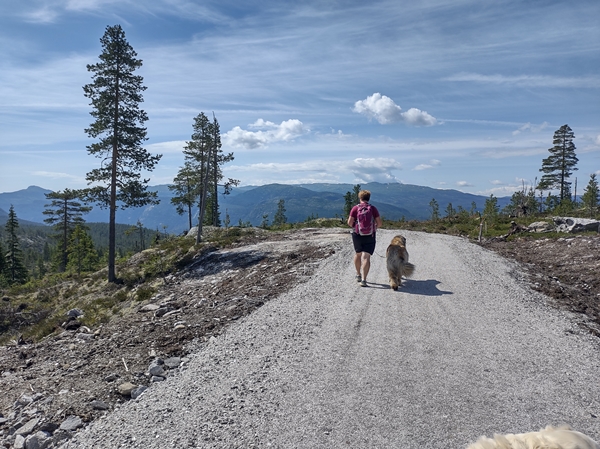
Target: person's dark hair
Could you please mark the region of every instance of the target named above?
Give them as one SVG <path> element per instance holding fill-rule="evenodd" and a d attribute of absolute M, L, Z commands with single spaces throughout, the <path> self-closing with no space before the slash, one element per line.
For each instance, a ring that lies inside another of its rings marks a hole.
<path fill-rule="evenodd" d="M 359 199 L 362 201 L 368 202 L 370 199 L 371 192 L 367 190 L 361 190 L 358 194 Z"/>

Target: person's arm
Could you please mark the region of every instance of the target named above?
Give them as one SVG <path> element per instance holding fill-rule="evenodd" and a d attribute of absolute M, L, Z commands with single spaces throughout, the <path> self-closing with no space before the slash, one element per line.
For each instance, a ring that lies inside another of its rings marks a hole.
<path fill-rule="evenodd" d="M 353 216 L 349 216 L 347 223 L 350 227 L 354 227 L 355 223 L 355 218 Z"/>
<path fill-rule="evenodd" d="M 349 219 L 348 217 L 347 223 L 350 227 L 354 227 L 354 226 L 356 222 L 356 217 L 353 216 L 353 213 L 355 209 L 353 206 L 349 214 Z"/>
<path fill-rule="evenodd" d="M 382 220 L 380 216 L 379 216 L 375 218 L 376 227 L 379 228 L 383 227 L 382 226 Z"/>

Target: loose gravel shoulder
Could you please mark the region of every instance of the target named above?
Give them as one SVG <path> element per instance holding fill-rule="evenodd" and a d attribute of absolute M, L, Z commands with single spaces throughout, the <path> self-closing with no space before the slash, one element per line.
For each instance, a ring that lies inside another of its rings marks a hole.
<path fill-rule="evenodd" d="M 354 280 L 350 239 L 336 243 L 335 254 L 320 262 L 311 278 L 229 325 L 224 332 L 205 342 L 197 341 L 190 346 L 189 363 L 175 375 L 145 391 L 138 399 L 126 402 L 79 433 L 62 448 L 207 448 L 238 447 L 317 448 L 462 448 L 484 434 L 532 431 L 550 424 L 568 424 L 600 441 L 600 353 L 598 339 L 580 329 L 573 314 L 547 306 L 545 296 L 530 289 L 513 263 L 492 252 L 455 237 L 403 231 L 416 273 L 397 293 L 388 288 L 383 253 L 395 232 L 382 230 L 366 288 L 360 288 Z"/>

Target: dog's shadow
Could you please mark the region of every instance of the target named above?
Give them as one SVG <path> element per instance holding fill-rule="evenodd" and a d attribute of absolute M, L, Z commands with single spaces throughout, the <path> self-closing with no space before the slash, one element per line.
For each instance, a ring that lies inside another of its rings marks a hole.
<path fill-rule="evenodd" d="M 410 294 L 417 294 L 427 296 L 433 296 L 452 295 L 454 292 L 439 290 L 437 286 L 441 282 L 433 279 L 427 280 L 419 280 L 407 279 L 409 280 L 404 280 L 402 285 L 397 291 Z"/>

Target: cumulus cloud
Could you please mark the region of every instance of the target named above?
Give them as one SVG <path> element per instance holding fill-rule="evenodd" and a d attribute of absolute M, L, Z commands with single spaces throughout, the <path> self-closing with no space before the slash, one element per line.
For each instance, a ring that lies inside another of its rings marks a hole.
<path fill-rule="evenodd" d="M 512 132 L 513 135 L 517 135 L 523 132 L 529 131 L 530 132 L 539 132 L 543 130 L 549 126 L 548 122 L 544 121 L 541 125 L 533 125 L 529 122 L 525 124 L 518 129 Z"/>
<path fill-rule="evenodd" d="M 474 185 L 466 181 L 459 181 L 455 183 L 457 184 L 456 185 L 460 187 L 471 187 Z"/>
<path fill-rule="evenodd" d="M 341 165 L 347 170 L 352 172 L 356 179 L 360 182 L 382 182 L 386 183 L 393 182 L 400 182 L 393 174 L 392 171 L 398 170 L 402 169 L 401 164 L 395 160 L 390 158 L 357 158 L 352 161 Z"/>
<path fill-rule="evenodd" d="M 257 130 L 255 131 L 245 130 L 238 126 L 225 133 L 223 137 L 224 143 L 230 146 L 239 148 L 254 149 L 267 146 L 271 143 L 286 141 L 291 141 L 311 131 L 299 120 L 292 119 L 276 124 L 259 118 L 255 123 L 248 125 L 248 128 Z"/>
<path fill-rule="evenodd" d="M 353 111 L 359 113 L 376 120 L 381 124 L 402 123 L 415 126 L 431 126 L 437 124 L 437 119 L 426 112 L 416 108 L 411 108 L 405 112 L 390 98 L 379 93 L 375 93 L 363 100 L 359 100 L 354 104 Z"/>

